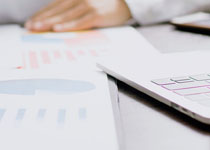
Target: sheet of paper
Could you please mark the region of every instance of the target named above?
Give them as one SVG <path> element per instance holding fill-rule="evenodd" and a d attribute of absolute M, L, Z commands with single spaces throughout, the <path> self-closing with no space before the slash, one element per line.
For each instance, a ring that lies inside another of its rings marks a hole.
<path fill-rule="evenodd" d="M 118 140 L 115 127 L 114 117 L 106 75 L 99 71 L 95 63 L 98 58 L 108 55 L 110 51 L 114 52 L 117 44 L 123 47 L 122 38 L 127 36 L 133 28 L 123 27 L 121 28 L 114 28 L 80 32 L 68 33 L 30 33 L 20 28 L 16 33 L 19 34 L 19 38 L 21 47 L 19 51 L 22 62 L 20 66 L 17 62 L 16 69 L 4 71 L 0 75 L 0 139 L 2 143 L 0 147 L 5 150 L 17 149 L 26 150 L 44 150 L 48 149 L 53 150 L 70 150 L 68 149 L 83 150 L 85 149 L 90 150 L 119 150 Z M 119 54 L 121 54 L 121 49 L 116 49 Z"/>
<path fill-rule="evenodd" d="M 119 149 L 117 141 L 114 119 L 108 86 L 107 77 L 103 72 L 81 72 L 72 72 L 71 70 L 61 69 L 57 71 L 51 70 L 38 70 L 31 71 L 21 70 L 17 70 L 5 72 L 0 75 L 0 139 L 1 143 L 0 148 L 6 150 L 16 149 L 27 150 L 44 150 L 48 149 L 53 150 L 70 150 L 68 149 L 81 150 L 87 149 L 94 150 L 115 150 Z"/>

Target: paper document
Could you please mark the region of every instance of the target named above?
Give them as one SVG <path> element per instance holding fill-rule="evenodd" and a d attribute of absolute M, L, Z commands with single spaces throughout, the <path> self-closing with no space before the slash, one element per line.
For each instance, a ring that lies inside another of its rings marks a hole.
<path fill-rule="evenodd" d="M 101 72 L 70 72 L 72 70 L 56 72 L 52 70 L 26 71 L 18 70 L 13 72 L 12 71 L 8 77 L 8 72 L 0 75 L 0 137 L 1 143 L 0 148 L 6 150 L 16 149 L 27 150 L 44 150 L 48 149 L 53 150 L 67 150 L 71 149 L 80 150 L 88 149 L 93 150 L 115 150 L 119 149 L 117 141 L 113 112 L 110 97 L 107 79 L 106 75 Z"/>
<path fill-rule="evenodd" d="M 114 114 L 113 112 L 106 74 L 96 67 L 96 59 L 109 55 L 109 53 L 115 51 L 120 55 L 121 53 L 119 46 L 123 47 L 126 39 L 130 39 L 127 36 L 133 29 L 129 27 L 120 27 L 122 28 L 99 29 L 99 30 L 65 33 L 30 33 L 21 28 L 13 32 L 10 36 L 18 35 L 19 44 L 20 48 L 17 55 L 17 59 L 21 58 L 21 64 L 17 63 L 15 59 L 16 65 L 15 69 L 4 70 L 0 75 L 0 139 L 1 141 L 0 148 L 4 150 L 20 149 L 23 150 L 68 150 L 72 149 L 77 150 L 119 150 L 119 145 L 115 125 Z"/>

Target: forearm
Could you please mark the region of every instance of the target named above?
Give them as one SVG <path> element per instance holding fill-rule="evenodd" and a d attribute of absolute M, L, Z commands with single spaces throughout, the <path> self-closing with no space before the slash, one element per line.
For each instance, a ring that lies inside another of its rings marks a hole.
<path fill-rule="evenodd" d="M 176 16 L 182 15 L 194 12 L 208 10 L 208 7 L 210 10 L 210 1 L 208 0 L 126 0 L 128 7 L 129 7 L 133 17 L 136 21 L 143 25 L 157 23 L 167 21 Z"/>

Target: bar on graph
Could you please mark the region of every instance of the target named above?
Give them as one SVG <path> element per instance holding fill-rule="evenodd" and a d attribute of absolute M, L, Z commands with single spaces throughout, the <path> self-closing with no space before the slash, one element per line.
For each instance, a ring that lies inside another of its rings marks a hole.
<path fill-rule="evenodd" d="M 87 117 L 87 112 L 86 108 L 79 108 L 79 112 L 78 113 L 80 121 L 81 120 L 85 120 Z"/>
<path fill-rule="evenodd" d="M 59 51 L 54 51 L 54 58 L 56 59 L 60 59 L 61 57 L 61 55 Z"/>
<path fill-rule="evenodd" d="M 96 51 L 95 50 L 91 50 L 89 51 L 90 53 L 93 57 L 97 57 L 98 55 Z"/>
<path fill-rule="evenodd" d="M 6 111 L 5 109 L 0 108 L 0 122 L 2 120 Z"/>
<path fill-rule="evenodd" d="M 70 50 L 67 50 L 66 53 L 68 60 L 71 61 L 75 60 L 75 58 L 73 54 Z"/>
<path fill-rule="evenodd" d="M 58 114 L 57 123 L 60 124 L 64 124 L 65 122 L 66 114 L 66 110 L 64 109 L 60 109 L 58 110 Z"/>
<path fill-rule="evenodd" d="M 41 51 L 41 55 L 43 63 L 46 64 L 51 64 L 50 56 L 49 55 L 48 51 Z"/>
<path fill-rule="evenodd" d="M 19 109 L 16 116 L 16 121 L 22 121 L 24 117 L 26 110 L 27 109 Z"/>
<path fill-rule="evenodd" d="M 78 54 L 81 56 L 84 56 L 85 54 L 86 53 L 82 50 L 78 50 Z"/>
<path fill-rule="evenodd" d="M 42 119 L 43 121 L 47 110 L 45 109 L 39 109 L 37 116 L 37 119 L 41 121 Z"/>
<path fill-rule="evenodd" d="M 30 65 L 32 69 L 37 69 L 39 67 L 38 62 L 38 60 L 36 52 L 30 51 L 29 53 L 29 57 Z"/>

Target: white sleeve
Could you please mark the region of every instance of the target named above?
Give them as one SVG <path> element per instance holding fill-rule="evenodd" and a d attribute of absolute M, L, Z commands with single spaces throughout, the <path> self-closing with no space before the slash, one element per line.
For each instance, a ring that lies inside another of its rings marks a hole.
<path fill-rule="evenodd" d="M 188 13 L 191 13 L 199 11 L 210 10 L 210 0 L 125 0 L 129 8 L 134 19 L 139 23 L 143 25 L 148 24 L 158 23 L 161 22 L 168 21 L 172 18 L 177 16 L 184 15 Z"/>

